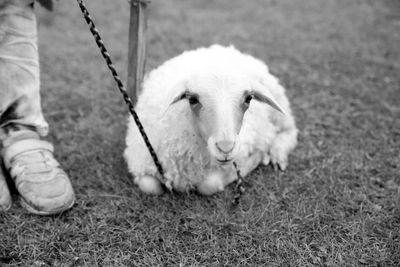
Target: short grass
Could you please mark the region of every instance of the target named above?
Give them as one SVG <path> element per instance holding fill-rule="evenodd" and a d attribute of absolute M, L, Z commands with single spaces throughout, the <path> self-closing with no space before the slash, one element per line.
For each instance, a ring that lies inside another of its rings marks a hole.
<path fill-rule="evenodd" d="M 58 216 L 40 217 L 29 214 L 22 209 L 14 196 L 15 203 L 10 211 L 0 215 L 0 266 L 400 266 L 400 2 L 396 0 L 306 0 L 252 0 L 210 0 L 198 1 L 165 0 L 152 2 L 150 9 L 148 69 L 185 50 L 214 43 L 231 44 L 266 61 L 287 89 L 300 131 L 299 146 L 291 156 L 289 170 L 278 173 L 267 167 L 259 167 L 246 180 L 247 191 L 236 208 L 229 205 L 233 195 L 232 187 L 220 194 L 207 198 L 195 194 L 187 195 L 167 194 L 157 197 L 143 195 L 134 185 L 122 157 L 127 110 L 103 62 L 74 1 L 59 1 L 53 14 L 38 9 L 42 71 L 42 100 L 45 115 L 51 125 L 49 140 L 55 143 L 57 157 L 70 175 L 77 194 L 77 200 L 73 209 Z M 122 76 L 126 78 L 127 53 L 128 1 L 90 0 L 87 4 Z"/>

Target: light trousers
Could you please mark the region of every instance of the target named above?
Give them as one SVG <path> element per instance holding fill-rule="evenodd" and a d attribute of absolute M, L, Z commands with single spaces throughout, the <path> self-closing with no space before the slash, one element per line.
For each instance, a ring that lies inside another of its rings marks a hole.
<path fill-rule="evenodd" d="M 0 140 L 6 138 L 11 132 L 23 129 L 30 129 L 42 136 L 48 135 L 48 125 L 43 116 L 41 107 L 40 90 L 40 71 L 37 38 L 37 28 L 36 19 L 33 9 L 33 0 L 0 0 Z"/>

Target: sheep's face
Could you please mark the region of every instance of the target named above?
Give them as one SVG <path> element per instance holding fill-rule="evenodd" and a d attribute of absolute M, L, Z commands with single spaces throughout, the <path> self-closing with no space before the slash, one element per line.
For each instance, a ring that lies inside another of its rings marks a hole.
<path fill-rule="evenodd" d="M 258 87 L 251 83 L 248 78 L 236 73 L 235 75 L 198 75 L 187 80 L 178 86 L 179 93 L 171 103 L 173 104 L 183 99 L 190 109 L 193 117 L 194 126 L 201 137 L 207 144 L 208 151 L 213 159 L 220 164 L 225 164 L 230 162 L 234 159 L 238 152 L 240 145 L 238 141 L 238 135 L 241 129 L 244 115 L 251 103 L 253 99 L 268 103 L 279 110 L 279 106 L 265 90 L 257 90 Z"/>

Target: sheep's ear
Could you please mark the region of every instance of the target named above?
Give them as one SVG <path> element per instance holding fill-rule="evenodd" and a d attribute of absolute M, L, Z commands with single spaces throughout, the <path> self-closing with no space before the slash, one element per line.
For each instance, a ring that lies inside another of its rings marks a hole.
<path fill-rule="evenodd" d="M 263 93 L 253 90 L 251 93 L 251 94 L 255 100 L 265 103 L 269 105 L 278 111 L 284 114 L 286 114 L 285 113 L 282 107 L 273 99 L 272 94 L 271 96 L 267 96 L 264 91 Z"/>
<path fill-rule="evenodd" d="M 186 91 L 184 91 L 184 92 L 178 95 L 174 98 L 173 99 L 168 106 L 167 106 L 162 114 L 163 114 L 162 116 L 163 118 L 168 111 L 171 106 L 176 103 L 186 98 Z"/>
<path fill-rule="evenodd" d="M 274 98 L 272 94 L 270 93 L 269 89 L 260 84 L 257 84 L 253 85 L 253 90 L 250 92 L 254 99 L 261 102 L 265 103 L 269 105 L 278 111 L 284 114 L 286 114 L 284 110 L 280 105 Z"/>
<path fill-rule="evenodd" d="M 165 109 L 162 116 L 163 118 L 165 115 L 168 111 L 171 106 L 180 101 L 186 98 L 187 92 L 186 86 L 186 82 L 178 82 L 180 83 L 176 84 L 172 91 L 181 92 L 174 96 L 172 94 L 170 100 L 171 101 Z M 167 102 L 168 104 L 168 99 Z"/>
<path fill-rule="evenodd" d="M 170 104 L 170 106 L 180 101 L 181 100 L 185 99 L 187 95 L 187 91 L 184 91 L 184 92 L 175 97 Z"/>
<path fill-rule="evenodd" d="M 186 98 L 187 96 L 188 89 L 187 88 L 187 82 L 188 81 L 184 80 L 179 82 L 172 88 L 172 92 L 179 92 L 174 94 L 177 94 L 175 95 L 171 95 L 173 98 L 169 105 L 170 106 Z"/>

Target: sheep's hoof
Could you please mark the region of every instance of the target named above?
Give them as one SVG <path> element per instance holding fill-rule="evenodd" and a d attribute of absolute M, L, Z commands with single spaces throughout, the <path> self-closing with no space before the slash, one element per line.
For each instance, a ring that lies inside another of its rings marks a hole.
<path fill-rule="evenodd" d="M 144 176 L 137 178 L 136 181 L 135 181 L 141 191 L 148 194 L 159 195 L 163 193 L 165 191 L 164 190 L 159 180 L 154 177 L 150 176 Z"/>
<path fill-rule="evenodd" d="M 211 195 L 218 192 L 223 191 L 225 186 L 223 180 L 223 178 L 222 174 L 217 172 L 213 172 L 206 176 L 204 180 L 197 185 L 197 190 L 200 194 L 207 195 Z"/>
<path fill-rule="evenodd" d="M 280 170 L 284 171 L 287 168 L 288 164 L 288 152 L 284 150 L 283 150 L 278 146 L 276 146 L 271 149 L 270 154 L 271 155 L 270 162 L 274 169 L 275 170 Z"/>
<path fill-rule="evenodd" d="M 269 154 L 264 154 L 263 157 L 262 161 L 263 165 L 268 166 L 270 164 L 271 160 L 271 158 Z"/>
<path fill-rule="evenodd" d="M 278 161 L 272 160 L 271 163 L 274 170 L 277 171 L 282 170 L 280 171 L 285 171 L 288 165 L 288 163 L 287 158 L 286 160 L 282 160 Z"/>

